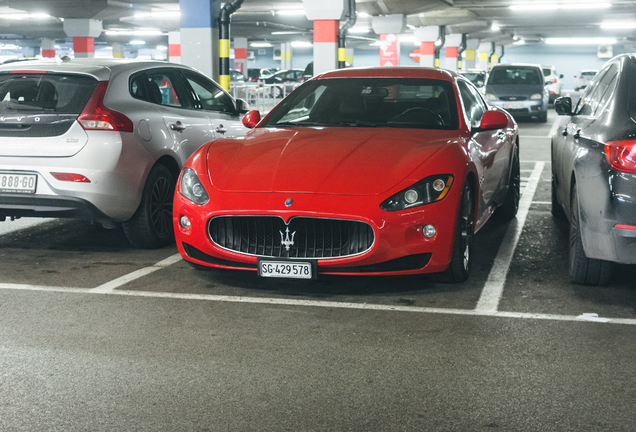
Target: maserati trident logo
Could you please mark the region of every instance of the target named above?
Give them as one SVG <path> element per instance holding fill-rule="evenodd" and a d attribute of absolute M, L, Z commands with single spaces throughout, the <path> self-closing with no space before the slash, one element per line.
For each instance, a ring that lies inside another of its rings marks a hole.
<path fill-rule="evenodd" d="M 295 230 L 291 235 L 291 240 L 290 238 L 290 234 L 288 226 L 286 229 L 286 233 L 287 234 L 283 235 L 283 232 L 279 230 L 279 232 L 281 236 L 281 244 L 285 247 L 286 251 L 289 251 L 291 246 L 293 246 L 294 242 L 293 240 L 295 235 Z"/>
<path fill-rule="evenodd" d="M 291 197 L 287 199 L 286 198 L 285 205 L 286 207 L 290 207 L 293 203 L 293 199 Z"/>

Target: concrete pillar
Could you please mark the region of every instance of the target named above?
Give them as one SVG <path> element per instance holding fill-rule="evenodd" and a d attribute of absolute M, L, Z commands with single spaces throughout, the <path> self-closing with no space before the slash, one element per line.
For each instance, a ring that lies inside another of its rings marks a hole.
<path fill-rule="evenodd" d="M 172 31 L 168 33 L 169 42 L 168 49 L 168 61 L 172 63 L 181 64 L 181 48 L 180 35 L 180 31 Z"/>
<path fill-rule="evenodd" d="M 462 39 L 462 34 L 450 34 L 445 36 L 445 44 L 446 48 L 445 53 L 446 61 L 445 68 L 451 70 L 458 71 L 458 47 L 460 46 Z"/>
<path fill-rule="evenodd" d="M 33 58 L 40 54 L 40 47 L 37 47 L 25 46 L 21 48 L 21 54 L 26 58 Z"/>
<path fill-rule="evenodd" d="M 479 46 L 479 39 L 468 39 L 467 41 L 465 53 L 465 63 L 464 65 L 466 69 L 472 69 L 476 68 L 476 51 Z"/>
<path fill-rule="evenodd" d="M 419 27 L 414 30 L 414 34 L 420 45 L 420 66 L 425 67 L 435 67 L 435 41 L 437 40 L 439 33 L 439 28 L 435 26 L 436 27 Z"/>
<path fill-rule="evenodd" d="M 314 76 L 326 71 L 337 69 L 339 20 L 343 17 L 345 9 L 344 6 L 345 0 L 303 0 L 303 5 L 307 19 L 313 21 L 314 63 Z"/>
<path fill-rule="evenodd" d="M 488 66 L 491 47 L 491 43 L 487 42 L 479 44 L 478 51 L 478 69 L 489 70 L 489 66 Z"/>
<path fill-rule="evenodd" d="M 41 42 L 41 53 L 43 58 L 54 58 L 56 54 L 55 49 L 55 41 L 52 39 L 43 38 Z"/>
<path fill-rule="evenodd" d="M 247 54 L 248 56 L 247 38 L 242 37 L 234 38 L 234 69 L 237 70 L 247 76 L 248 65 Z"/>
<path fill-rule="evenodd" d="M 281 43 L 281 69 L 283 70 L 292 68 L 292 48 L 291 43 Z"/>
<path fill-rule="evenodd" d="M 353 65 L 354 59 L 354 48 L 345 48 L 345 62 L 349 64 L 349 65 Z"/>
<path fill-rule="evenodd" d="M 94 38 L 102 34 L 102 21 L 91 19 L 65 19 L 63 25 L 64 30 L 67 36 L 73 37 L 73 42 L 74 56 L 77 58 L 90 58 L 94 57 Z"/>
<path fill-rule="evenodd" d="M 122 43 L 116 42 L 112 44 L 112 52 L 113 58 L 124 58 L 124 47 Z"/>
<path fill-rule="evenodd" d="M 221 52 L 218 24 L 218 20 L 220 13 L 221 0 L 179 0 L 181 15 L 180 27 L 181 59 L 182 63 L 192 67 L 218 82 L 220 77 L 219 66 L 219 59 Z M 226 48 L 229 56 L 229 41 Z"/>
<path fill-rule="evenodd" d="M 393 14 L 395 15 L 377 16 L 372 17 L 372 27 L 375 33 L 380 35 L 380 66 L 398 66 L 400 58 L 400 44 L 398 39 L 398 35 L 403 32 L 406 26 L 406 17 L 402 14 Z"/>

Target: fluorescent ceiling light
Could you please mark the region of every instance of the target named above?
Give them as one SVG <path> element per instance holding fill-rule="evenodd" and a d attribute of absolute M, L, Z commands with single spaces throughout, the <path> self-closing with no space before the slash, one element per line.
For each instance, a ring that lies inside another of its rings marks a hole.
<path fill-rule="evenodd" d="M 175 18 L 179 18 L 182 12 L 178 11 L 153 11 L 155 12 L 150 12 L 136 13 L 134 16 L 137 18 L 151 17 L 154 18 L 168 18 L 166 19 Z"/>
<path fill-rule="evenodd" d="M 369 44 L 369 46 L 381 46 L 381 44 L 379 40 L 378 40 L 374 42 Z"/>
<path fill-rule="evenodd" d="M 10 13 L 5 13 L 7 14 L 0 14 L 0 18 L 9 19 L 15 19 L 19 20 L 28 19 L 45 19 L 52 18 L 50 15 L 42 13 L 27 14 L 23 13 L 18 13 L 14 14 Z"/>
<path fill-rule="evenodd" d="M 305 15 L 305 13 L 304 9 L 286 9 L 284 10 L 278 10 L 276 11 L 276 15 L 286 16 L 299 15 Z"/>
<path fill-rule="evenodd" d="M 499 31 L 500 29 L 500 27 L 498 25 L 494 24 L 491 26 L 491 30 L 495 31 Z"/>
<path fill-rule="evenodd" d="M 364 18 L 371 16 L 367 13 L 363 12 L 356 12 L 357 17 Z"/>
<path fill-rule="evenodd" d="M 270 33 L 273 35 L 292 35 L 303 34 L 306 32 L 300 31 L 278 31 Z"/>
<path fill-rule="evenodd" d="M 160 45 L 155 48 L 158 50 L 163 51 L 167 51 L 168 47 L 166 46 Z"/>
<path fill-rule="evenodd" d="M 399 42 L 404 43 L 410 43 L 417 42 L 415 36 L 409 35 L 398 35 L 398 38 Z"/>
<path fill-rule="evenodd" d="M 548 11 L 560 9 L 565 10 L 595 9 L 611 8 L 611 3 L 604 2 L 596 3 L 582 3 L 562 3 L 561 4 L 549 3 L 538 4 L 534 3 L 520 4 L 509 6 L 510 10 L 527 11 Z"/>
<path fill-rule="evenodd" d="M 545 44 L 571 45 L 611 45 L 616 43 L 618 41 L 614 38 L 604 38 L 601 37 L 597 38 L 549 38 L 545 39 Z"/>
<path fill-rule="evenodd" d="M 359 34 L 367 33 L 371 31 L 371 28 L 367 27 L 359 26 L 355 26 L 349 29 L 348 28 L 348 33 L 352 33 Z"/>
<path fill-rule="evenodd" d="M 3 50 L 16 50 L 21 49 L 21 46 L 20 46 L 13 44 L 0 44 L 0 49 Z"/>
<path fill-rule="evenodd" d="M 523 45 L 525 44 L 525 40 L 521 39 L 519 40 L 515 41 L 514 40 L 513 45 Z"/>
<path fill-rule="evenodd" d="M 127 30 L 107 30 L 104 34 L 111 36 L 157 36 L 163 33 L 159 30 L 133 30 L 135 31 Z"/>
<path fill-rule="evenodd" d="M 251 41 L 250 46 L 255 47 L 272 47 L 272 44 L 268 42 L 252 42 Z"/>
<path fill-rule="evenodd" d="M 303 48 L 311 47 L 314 45 L 310 42 L 302 41 L 294 41 L 290 43 L 292 47 Z"/>
<path fill-rule="evenodd" d="M 129 42 L 130 44 L 135 45 L 144 45 L 145 43 L 145 41 L 139 40 L 133 40 Z"/>
<path fill-rule="evenodd" d="M 636 22 L 607 22 L 601 24 L 601 28 L 604 29 L 635 29 L 636 27 Z"/>

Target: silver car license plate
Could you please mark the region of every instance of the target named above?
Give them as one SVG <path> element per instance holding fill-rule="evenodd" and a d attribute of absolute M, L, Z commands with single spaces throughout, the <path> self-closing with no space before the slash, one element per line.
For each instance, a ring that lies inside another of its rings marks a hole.
<path fill-rule="evenodd" d="M 505 103 L 504 105 L 504 109 L 520 109 L 524 108 L 524 104 L 523 103 L 515 102 L 517 103 L 514 102 L 510 103 Z"/>
<path fill-rule="evenodd" d="M 294 261 L 261 259 L 258 263 L 258 275 L 262 277 L 284 278 L 307 279 L 311 279 L 315 277 L 314 267 L 311 262 Z"/>
<path fill-rule="evenodd" d="M 0 193 L 35 193 L 37 182 L 37 175 L 33 174 L 12 173 L 6 172 L 0 172 Z"/>

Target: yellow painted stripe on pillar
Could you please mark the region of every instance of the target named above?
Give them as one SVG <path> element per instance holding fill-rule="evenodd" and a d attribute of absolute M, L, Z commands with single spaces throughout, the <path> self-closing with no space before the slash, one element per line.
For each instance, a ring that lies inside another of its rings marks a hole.
<path fill-rule="evenodd" d="M 354 55 L 353 54 L 351 55 L 346 55 L 345 57 L 345 61 L 351 64 L 353 64 L 354 59 Z"/>
<path fill-rule="evenodd" d="M 285 51 L 284 54 L 284 59 L 287 61 L 292 61 L 292 51 Z"/>
<path fill-rule="evenodd" d="M 220 75 L 219 79 L 219 83 L 225 90 L 229 92 L 230 88 L 230 76 L 228 75 Z"/>
<path fill-rule="evenodd" d="M 230 56 L 230 40 L 228 39 L 221 39 L 219 42 L 219 55 L 220 57 L 229 58 Z"/>
<path fill-rule="evenodd" d="M 479 60 L 482 61 L 488 61 L 489 53 L 487 52 L 480 52 L 479 55 Z"/>
<path fill-rule="evenodd" d="M 124 58 L 124 53 L 118 52 L 113 52 L 113 58 Z"/>
<path fill-rule="evenodd" d="M 462 61 L 460 60 L 458 60 L 457 65 L 458 69 L 461 70 L 462 66 Z"/>
<path fill-rule="evenodd" d="M 345 48 L 338 48 L 338 61 L 342 62 L 346 61 L 346 59 Z"/>
<path fill-rule="evenodd" d="M 475 60 L 475 50 L 466 50 L 465 53 L 465 59 L 468 60 Z"/>
<path fill-rule="evenodd" d="M 436 58 L 435 61 L 435 67 L 439 67 L 440 61 L 439 63 L 439 59 Z"/>
<path fill-rule="evenodd" d="M 499 63 L 499 59 L 498 55 L 494 54 L 493 54 L 491 58 L 491 62 L 494 63 Z"/>

